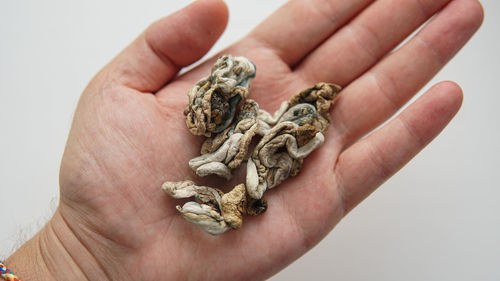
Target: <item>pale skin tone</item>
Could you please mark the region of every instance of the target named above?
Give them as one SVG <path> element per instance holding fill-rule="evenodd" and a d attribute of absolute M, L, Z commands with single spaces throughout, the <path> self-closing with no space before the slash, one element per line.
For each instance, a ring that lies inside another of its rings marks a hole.
<path fill-rule="evenodd" d="M 192 179 L 201 184 L 232 186 L 242 178 L 227 183 L 213 178 L 198 180 L 187 166 L 188 160 L 198 155 L 202 138 L 191 135 L 186 128 L 182 112 L 187 100 L 186 92 L 198 80 L 207 75 L 215 57 L 184 75 L 177 76 L 178 71 L 203 56 L 224 30 L 229 15 L 225 4 L 217 0 L 200 0 L 152 25 L 92 79 L 83 93 L 77 109 L 62 162 L 60 176 L 60 203 L 54 216 L 44 228 L 4 262 L 24 280 L 262 280 L 274 274 L 298 258 L 328 234 L 345 215 L 411 159 L 443 129 L 459 109 L 462 99 L 461 89 L 454 82 L 443 82 L 434 86 L 395 118 L 365 138 L 360 139 L 387 120 L 439 71 L 479 28 L 483 17 L 482 8 L 477 0 L 336 0 L 290 1 L 243 39 L 221 52 L 249 57 L 257 66 L 257 77 L 253 80 L 251 95 L 263 108 L 271 112 L 292 95 L 320 81 L 337 83 L 345 88 L 331 112 L 332 121 L 323 146 L 308 157 L 301 173 L 266 194 L 269 204 L 267 212 L 260 216 L 246 219 L 242 229 L 214 237 L 184 220 L 174 208 L 179 202 L 166 196 L 159 188 L 164 181 Z M 394 52 L 389 52 L 434 14 L 435 16 L 418 34 Z"/>

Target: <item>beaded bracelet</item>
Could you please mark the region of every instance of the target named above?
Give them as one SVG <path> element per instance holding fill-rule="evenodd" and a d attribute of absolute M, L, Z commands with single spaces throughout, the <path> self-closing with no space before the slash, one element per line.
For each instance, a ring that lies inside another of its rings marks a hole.
<path fill-rule="evenodd" d="M 4 280 L 11 281 L 21 281 L 18 277 L 11 272 L 2 262 L 1 260 L 0 263 L 0 275 Z"/>

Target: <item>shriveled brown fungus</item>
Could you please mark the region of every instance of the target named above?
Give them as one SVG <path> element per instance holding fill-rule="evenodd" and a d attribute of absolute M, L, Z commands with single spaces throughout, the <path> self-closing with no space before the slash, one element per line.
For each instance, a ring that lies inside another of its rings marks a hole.
<path fill-rule="evenodd" d="M 187 127 L 194 134 L 209 137 L 214 133 L 220 133 L 231 124 L 235 115 L 236 107 L 247 97 L 249 90 L 249 80 L 255 76 L 255 67 L 253 63 L 244 57 L 234 57 L 230 55 L 224 55 L 218 58 L 211 71 L 211 75 L 201 80 L 188 92 L 189 102 L 184 111 Z"/>
<path fill-rule="evenodd" d="M 162 190 L 172 197 L 177 199 L 194 197 L 195 201 L 188 202 L 181 206 L 176 207 L 183 215 L 187 220 L 199 226 L 209 233 L 215 235 L 221 234 L 231 228 L 236 229 L 242 228 L 243 217 L 247 212 L 249 207 L 248 214 L 257 214 L 259 211 L 254 204 L 248 205 L 246 189 L 244 184 L 236 185 L 229 193 L 224 193 L 219 189 L 206 186 L 198 186 L 193 181 L 187 180 L 178 182 L 165 182 L 162 186 Z M 255 202 L 255 200 L 250 201 Z"/>
<path fill-rule="evenodd" d="M 214 174 L 221 176 L 227 179 L 231 179 L 231 169 L 237 168 L 242 162 L 247 154 L 248 148 L 253 137 L 258 132 L 259 124 L 257 117 L 258 113 L 258 104 L 252 100 L 247 100 L 241 108 L 235 121 L 230 126 L 220 133 L 211 138 L 207 139 L 203 144 L 201 150 L 202 155 L 192 159 L 189 162 L 189 166 L 195 171 L 198 176 L 204 176 Z"/>
<path fill-rule="evenodd" d="M 227 194 L 218 189 L 206 186 L 198 186 L 193 181 L 165 182 L 161 189 L 174 198 L 187 198 L 194 197 L 194 201 L 188 202 L 177 208 L 187 220 L 199 226 L 209 233 L 215 235 L 223 233 L 229 229 L 241 228 L 244 215 L 259 215 L 267 209 L 267 203 L 263 196 L 265 191 L 276 186 L 289 177 L 297 175 L 301 169 L 304 158 L 324 142 L 324 135 L 330 123 L 329 109 L 335 100 L 341 88 L 335 84 L 320 83 L 297 94 L 288 101 L 283 102 L 280 108 L 272 115 L 261 109 L 254 100 L 246 100 L 249 90 L 249 80 L 255 76 L 255 65 L 245 58 L 223 55 L 217 61 L 212 69 L 210 76 L 199 81 L 188 93 L 189 102 L 184 111 L 188 128 L 193 134 L 207 137 L 201 148 L 201 155 L 190 160 L 189 165 L 198 176 L 215 175 L 230 179 L 232 174 L 232 170 L 240 166 L 247 156 L 251 140 L 256 136 L 261 138 L 251 153 L 247 163 L 246 184 L 238 184 Z M 243 101 L 238 114 L 236 112 Z"/>
<path fill-rule="evenodd" d="M 324 133 L 330 124 L 329 109 L 340 91 L 340 86 L 326 83 L 319 83 L 314 86 L 304 90 L 291 98 L 289 102 L 284 102 L 278 111 L 273 116 L 261 110 L 259 116 L 260 122 L 268 125 L 267 129 L 260 130 L 264 135 L 255 148 L 247 164 L 247 174 L 246 181 L 248 193 L 255 199 L 260 199 L 265 191 L 279 184 L 289 177 L 297 175 L 301 169 L 303 159 L 324 142 Z"/>

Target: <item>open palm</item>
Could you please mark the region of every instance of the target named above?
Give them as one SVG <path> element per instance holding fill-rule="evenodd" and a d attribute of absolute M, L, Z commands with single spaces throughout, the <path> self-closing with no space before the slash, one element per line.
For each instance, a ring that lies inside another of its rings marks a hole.
<path fill-rule="evenodd" d="M 51 223 L 54 233 L 61 233 L 61 244 L 78 246 L 66 247 L 88 279 L 137 280 L 234 280 L 263 279 L 277 272 L 311 248 L 330 231 L 343 216 L 406 163 L 440 132 L 459 109 L 463 93 L 456 84 L 449 82 L 439 83 L 387 124 L 361 139 L 393 115 L 460 49 L 478 28 L 482 19 L 482 9 L 476 0 L 422 0 L 290 1 L 243 39 L 220 53 L 245 56 L 257 65 L 257 76 L 252 82 L 250 97 L 271 113 L 292 95 L 318 82 L 332 82 L 345 87 L 331 112 L 332 123 L 323 146 L 308 157 L 300 174 L 266 193 L 269 204 L 267 212 L 257 217 L 246 218 L 242 229 L 212 236 L 184 220 L 174 206 L 180 203 L 162 193 L 160 187 L 163 182 L 190 179 L 217 187 L 235 185 L 241 177 L 227 183 L 213 177 L 198 180 L 186 163 L 198 154 L 202 138 L 191 135 L 186 127 L 183 112 L 189 88 L 208 73 L 215 58 L 180 76 L 176 76 L 179 70 L 202 57 L 222 32 L 227 20 L 227 9 L 220 0 L 197 1 L 184 9 L 152 25 L 92 80 L 80 100 L 61 167 L 61 203 Z M 439 11 L 437 15 L 416 35 L 397 50 L 390 52 L 409 35 Z"/>

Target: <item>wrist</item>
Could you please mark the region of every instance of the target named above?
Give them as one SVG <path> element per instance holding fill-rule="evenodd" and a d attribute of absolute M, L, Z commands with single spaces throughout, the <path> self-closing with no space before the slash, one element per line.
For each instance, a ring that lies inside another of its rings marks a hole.
<path fill-rule="evenodd" d="M 22 281 L 41 280 L 106 280 L 107 279 L 93 257 L 80 242 L 65 222 L 58 209 L 52 218 L 40 231 L 13 254 L 5 260 L 5 263 Z"/>
<path fill-rule="evenodd" d="M 49 271 L 41 253 L 40 240 L 42 230 L 25 243 L 9 257 L 3 263 L 22 280 L 55 280 L 50 271 Z"/>

